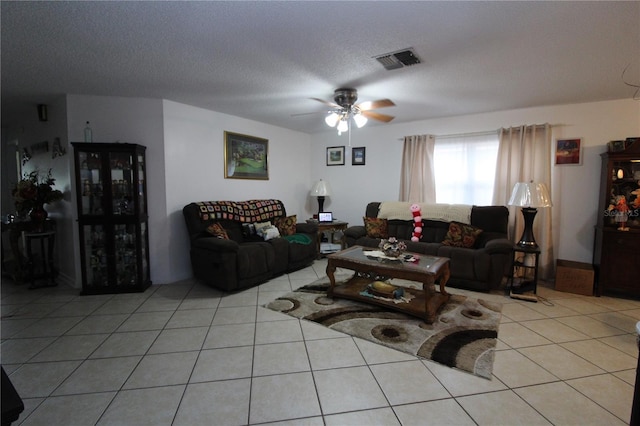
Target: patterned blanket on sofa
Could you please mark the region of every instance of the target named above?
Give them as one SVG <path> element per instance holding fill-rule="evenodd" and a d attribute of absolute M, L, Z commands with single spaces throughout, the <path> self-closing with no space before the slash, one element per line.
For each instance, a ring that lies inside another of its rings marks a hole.
<path fill-rule="evenodd" d="M 283 204 L 280 200 L 268 199 L 266 200 L 232 201 L 205 201 L 196 203 L 200 209 L 200 216 L 202 221 L 215 220 L 231 220 L 246 223 L 251 223 L 268 221 L 276 217 L 285 216 L 285 209 Z"/>

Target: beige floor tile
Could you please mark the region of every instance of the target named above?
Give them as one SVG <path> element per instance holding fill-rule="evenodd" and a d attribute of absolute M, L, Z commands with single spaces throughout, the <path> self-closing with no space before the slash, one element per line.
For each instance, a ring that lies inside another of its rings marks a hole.
<path fill-rule="evenodd" d="M 529 308 L 541 314 L 545 317 L 550 318 L 557 318 L 561 317 L 578 315 L 578 312 L 553 302 L 549 302 L 552 304 L 541 302 L 529 304 Z"/>
<path fill-rule="evenodd" d="M 118 393 L 100 420 L 97 424 L 99 426 L 119 426 L 123 425 L 132 426 L 165 425 L 171 424 L 185 389 L 185 385 L 179 386 L 171 386 L 142 389 L 125 390 Z"/>
<path fill-rule="evenodd" d="M 258 306 L 263 306 L 275 300 L 280 297 L 282 297 L 291 292 L 291 290 L 282 290 L 278 291 L 259 291 L 257 301 Z"/>
<path fill-rule="evenodd" d="M 135 332 L 115 333 L 110 336 L 91 354 L 90 358 L 99 358 L 123 356 L 144 355 L 160 333 L 159 329 L 152 331 L 141 331 Z"/>
<path fill-rule="evenodd" d="M 240 379 L 238 380 L 228 380 L 216 382 L 194 383 L 188 385 L 172 426 L 215 425 L 240 425 L 248 423 L 249 413 L 251 379 Z"/>
<path fill-rule="evenodd" d="M 637 335 L 627 334 L 620 335 L 607 337 L 596 339 L 599 341 L 606 344 L 627 354 L 634 358 L 638 357 L 639 352 L 638 343 L 638 339 Z"/>
<path fill-rule="evenodd" d="M 507 345 L 512 348 L 516 348 L 549 344 L 551 341 L 525 327 L 519 323 L 508 323 L 506 324 L 501 324 L 499 328 L 498 339 Z"/>
<path fill-rule="evenodd" d="M 566 383 L 586 396 L 618 417 L 622 421 L 628 422 L 630 418 L 633 399 L 634 387 L 620 379 L 610 374 L 606 374 L 595 376 L 566 381 Z"/>
<path fill-rule="evenodd" d="M 255 344 L 280 343 L 285 342 L 302 341 L 303 339 L 302 332 L 300 324 L 300 320 L 293 319 L 288 321 L 262 322 L 256 324 Z"/>
<path fill-rule="evenodd" d="M 71 336 L 62 336 L 31 359 L 31 362 L 57 361 L 72 360 L 83 360 L 87 358 L 108 338 L 109 334 L 91 334 L 93 335 Z"/>
<path fill-rule="evenodd" d="M 217 309 L 221 298 L 221 296 L 219 296 L 204 294 L 200 292 L 191 293 L 181 301 L 178 311 L 200 309 Z"/>
<path fill-rule="evenodd" d="M 534 362 L 559 378 L 564 380 L 592 375 L 605 373 L 605 371 L 592 363 L 557 345 L 546 345 L 519 349 L 518 351 Z"/>
<path fill-rule="evenodd" d="M 162 331 L 148 351 L 149 354 L 153 354 L 175 352 L 182 352 L 200 350 L 208 332 L 208 327 L 193 327 L 190 328 L 166 329 Z"/>
<path fill-rule="evenodd" d="M 473 394 L 507 389 L 506 385 L 494 376 L 491 380 L 471 374 L 470 373 L 445 366 L 432 361 L 423 361 L 423 362 L 450 394 L 455 397 Z"/>
<path fill-rule="evenodd" d="M 139 300 L 125 299 L 113 299 L 106 302 L 95 311 L 93 315 L 104 315 L 127 314 L 131 314 L 137 310 L 143 302 Z"/>
<path fill-rule="evenodd" d="M 211 326 L 203 344 L 203 349 L 207 349 L 231 347 L 253 345 L 255 336 L 255 324 L 251 323 L 244 323 L 238 324 L 219 325 Z"/>
<path fill-rule="evenodd" d="M 598 338 L 622 334 L 624 332 L 618 328 L 609 325 L 590 316 L 579 315 L 581 316 L 574 316 L 558 318 L 557 321 L 578 331 L 592 338 Z"/>
<path fill-rule="evenodd" d="M 371 366 L 370 368 L 391 405 L 396 405 L 448 398 L 450 394 L 422 362 L 418 360 L 405 362 L 399 362 L 391 364 L 379 364 Z"/>
<path fill-rule="evenodd" d="M 348 337 L 322 340 L 315 340 L 306 342 L 310 362 L 313 370 L 320 370 L 333 368 L 352 367 L 366 364 L 358 348 L 351 337 Z"/>
<path fill-rule="evenodd" d="M 12 337 L 17 338 L 51 337 L 55 337 L 63 335 L 81 321 L 84 317 L 60 317 L 58 318 L 41 318 L 36 322 L 17 333 Z"/>
<path fill-rule="evenodd" d="M 409 361 L 417 359 L 417 357 L 391 348 L 358 338 L 354 338 L 354 341 L 358 347 L 367 364 L 371 365 L 375 364 L 388 363 L 402 361 Z"/>
<path fill-rule="evenodd" d="M 553 424 L 562 425 L 624 425 L 625 423 L 565 383 L 558 382 L 522 388 L 513 390 L 524 400 Z"/>
<path fill-rule="evenodd" d="M 255 307 L 257 304 L 257 299 L 258 293 L 256 288 L 237 293 L 230 293 L 225 295 L 220 299 L 219 308 L 224 308 L 246 306 L 251 306 Z"/>
<path fill-rule="evenodd" d="M 4 306 L 2 309 L 2 315 L 4 316 L 0 321 L 0 330 L 2 339 L 6 339 L 11 337 L 17 333 L 23 330 L 34 323 L 37 322 L 37 318 L 17 319 L 14 320 L 9 317 L 10 313 L 4 311 Z"/>
<path fill-rule="evenodd" d="M 549 340 L 555 343 L 589 339 L 590 337 L 554 319 L 544 319 L 542 320 L 537 320 L 520 322 L 522 325 Z"/>
<path fill-rule="evenodd" d="M 323 413 L 328 414 L 385 407 L 389 405 L 383 393 L 371 372 L 367 367 L 353 367 L 337 369 L 315 371 L 314 376 Z"/>
<path fill-rule="evenodd" d="M 87 360 L 82 363 L 53 393 L 53 395 L 62 395 L 100 392 L 111 391 L 118 391 L 122 386 L 143 357 L 139 356 L 123 357 Z"/>
<path fill-rule="evenodd" d="M 254 323 L 256 319 L 256 307 L 249 306 L 245 307 L 237 307 L 217 308 L 212 324 L 213 325 L 238 324 L 243 323 Z"/>
<path fill-rule="evenodd" d="M 257 377 L 252 380 L 249 423 L 275 422 L 284 420 L 316 416 L 321 414 L 311 372 L 304 372 L 271 376 Z"/>
<path fill-rule="evenodd" d="M 179 310 L 175 312 L 167 324 L 165 328 L 173 328 L 196 327 L 204 326 L 209 327 L 213 319 L 216 309 L 191 309 L 189 310 Z"/>
<path fill-rule="evenodd" d="M 310 371 L 310 364 L 306 348 L 304 342 L 291 342 L 289 343 L 280 343 L 274 344 L 256 345 L 254 350 L 253 369 L 253 377 L 258 376 L 271 375 Z"/>
<path fill-rule="evenodd" d="M 610 346 L 596 340 L 589 340 L 587 341 L 572 342 L 560 344 L 564 348 L 587 360 L 608 372 L 618 371 L 633 368 L 637 365 L 637 359 L 626 354 Z"/>
<path fill-rule="evenodd" d="M 158 312 L 143 312 L 139 313 L 137 312 L 133 314 L 118 328 L 117 332 L 143 331 L 154 330 L 162 330 L 170 319 L 174 311 L 160 311 Z"/>
<path fill-rule="evenodd" d="M 27 362 L 35 355 L 55 341 L 56 337 L 40 337 L 38 338 L 16 339 L 7 340 L 3 341 L 0 347 L 2 365 Z"/>
<path fill-rule="evenodd" d="M 253 346 L 238 347 L 206 350 L 201 351 L 190 379 L 190 383 L 244 378 L 251 377 L 252 372 L 253 352 Z"/>
<path fill-rule="evenodd" d="M 45 400 L 27 418 L 25 413 L 21 414 L 19 421 L 26 419 L 20 425 L 25 426 L 88 425 L 96 424 L 102 414 L 114 397 L 116 392 L 109 392 L 105 393 L 95 393 L 52 397 Z"/>
<path fill-rule="evenodd" d="M 636 369 L 631 369 L 627 370 L 624 370 L 612 373 L 610 374 L 612 374 L 620 379 L 633 386 L 635 385 L 636 379 Z"/>
<path fill-rule="evenodd" d="M 514 303 L 507 303 L 503 304 L 502 315 L 514 321 L 524 321 L 531 320 L 547 318 L 544 315 L 538 312 L 527 305 L 528 304 L 533 304 L 529 302 L 518 302 Z"/>
<path fill-rule="evenodd" d="M 48 362 L 28 364 L 23 365 L 8 376 L 21 398 L 47 397 L 80 365 L 81 361 L 62 361 L 60 362 Z"/>
<path fill-rule="evenodd" d="M 550 425 L 548 421 L 521 398 L 511 390 L 506 390 L 497 392 L 479 394 L 458 398 L 456 399 L 464 409 L 478 424 L 483 425 Z"/>
<path fill-rule="evenodd" d="M 507 351 L 500 351 L 496 352 L 493 373 L 497 378 L 511 388 L 557 381 L 559 379 L 515 350 L 509 350 Z"/>
<path fill-rule="evenodd" d="M 373 409 L 325 416 L 326 426 L 364 425 L 371 426 L 401 426 L 396 416 L 391 408 L 381 408 L 379 409 Z"/>
<path fill-rule="evenodd" d="M 124 385 L 122 389 L 133 389 L 137 388 L 165 386 L 184 384 L 188 382 L 198 355 L 197 351 L 191 352 L 183 352 L 167 354 L 160 354 L 144 356 Z"/>
<path fill-rule="evenodd" d="M 111 315 L 94 315 L 86 317 L 66 333 L 66 335 L 83 335 L 99 333 L 113 333 L 129 316 L 129 314 L 115 314 Z"/>
<path fill-rule="evenodd" d="M 554 303 L 566 307 L 584 315 L 593 314 L 610 311 L 610 309 L 601 305 L 592 302 L 592 300 L 595 301 L 595 297 L 572 297 L 572 298 L 556 300 Z"/>
<path fill-rule="evenodd" d="M 443 400 L 418 403 L 398 406 L 393 408 L 401 422 L 402 425 L 409 426 L 421 426 L 427 424 L 440 425 L 438 426 L 452 425 L 463 426 L 476 424 L 455 400 L 452 398 Z"/>
<path fill-rule="evenodd" d="M 594 314 L 590 315 L 590 317 L 601 322 L 605 323 L 614 328 L 621 330 L 621 332 L 630 333 L 636 334 L 636 324 L 638 321 L 634 318 L 619 312 L 603 312 L 605 313 Z"/>

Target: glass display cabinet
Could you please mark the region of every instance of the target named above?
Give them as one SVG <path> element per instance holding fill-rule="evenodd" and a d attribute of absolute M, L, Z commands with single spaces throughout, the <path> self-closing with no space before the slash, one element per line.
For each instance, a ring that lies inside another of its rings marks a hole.
<path fill-rule="evenodd" d="M 629 138 L 623 141 L 613 141 L 608 144 L 608 152 L 601 154 L 602 163 L 598 213 L 594 244 L 594 256 L 593 261 L 597 279 L 596 294 L 617 294 L 640 297 L 640 229 L 640 138 Z"/>
<path fill-rule="evenodd" d="M 151 285 L 150 277 L 146 177 L 145 147 L 137 144 L 117 143 L 72 143 L 74 151 L 77 203 L 82 270 L 82 294 L 141 292 Z"/>

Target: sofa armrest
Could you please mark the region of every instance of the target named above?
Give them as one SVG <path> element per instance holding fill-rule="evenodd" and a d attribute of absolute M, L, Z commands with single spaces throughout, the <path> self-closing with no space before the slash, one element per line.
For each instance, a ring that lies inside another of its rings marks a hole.
<path fill-rule="evenodd" d="M 349 237 L 354 239 L 355 240 L 365 236 L 366 234 L 366 230 L 365 226 L 359 225 L 355 225 L 357 226 L 352 226 L 347 228 L 344 232 L 345 237 Z"/>
<path fill-rule="evenodd" d="M 487 241 L 484 247 L 485 251 L 490 254 L 496 254 L 500 253 L 504 254 L 508 254 L 512 253 L 514 248 L 513 244 L 510 240 L 503 238 L 497 238 L 499 239 L 494 239 Z"/>
<path fill-rule="evenodd" d="M 191 244 L 193 248 L 194 247 L 216 252 L 231 252 L 236 253 L 239 251 L 240 245 L 236 242 L 232 240 L 227 239 L 223 239 L 215 237 L 205 237 L 203 238 L 198 238 L 193 240 Z"/>
<path fill-rule="evenodd" d="M 297 223 L 296 226 L 296 233 L 311 234 L 317 234 L 318 230 L 318 226 L 317 223 Z"/>

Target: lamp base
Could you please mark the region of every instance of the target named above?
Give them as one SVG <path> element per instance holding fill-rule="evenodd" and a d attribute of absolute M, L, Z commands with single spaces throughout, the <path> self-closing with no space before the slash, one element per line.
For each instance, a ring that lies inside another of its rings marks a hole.
<path fill-rule="evenodd" d="M 323 212 L 323 207 L 325 199 L 325 196 L 318 196 L 318 209 L 319 207 L 318 213 Z"/>
<path fill-rule="evenodd" d="M 524 219 L 524 230 L 519 242 L 517 244 L 519 247 L 531 249 L 537 249 L 538 247 L 533 234 L 533 228 L 532 228 L 534 219 L 537 212 L 537 208 L 523 207 L 522 212 Z"/>

